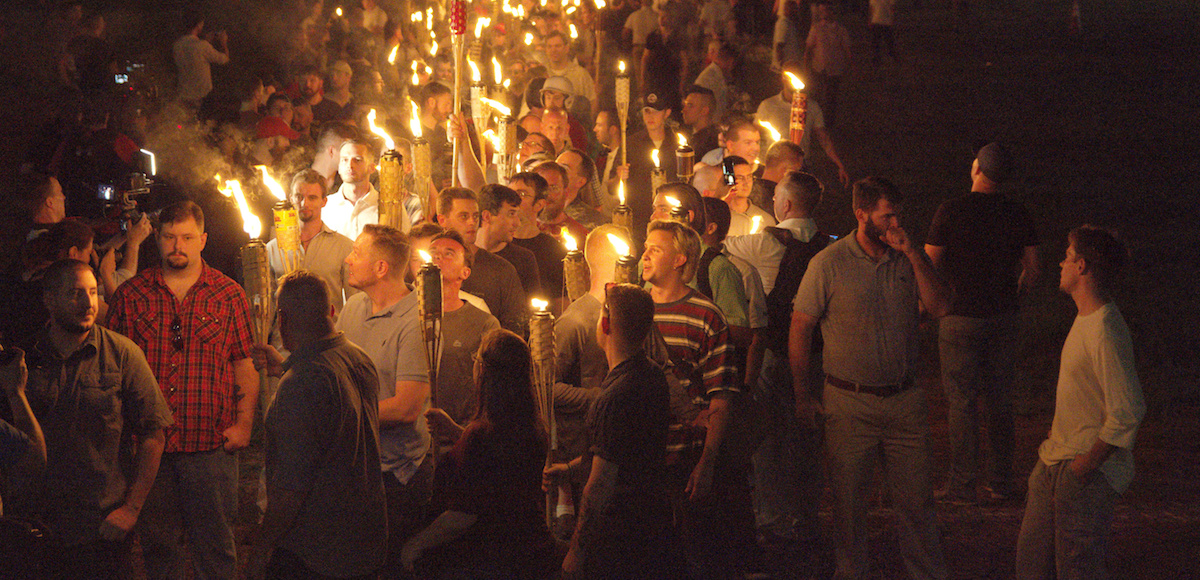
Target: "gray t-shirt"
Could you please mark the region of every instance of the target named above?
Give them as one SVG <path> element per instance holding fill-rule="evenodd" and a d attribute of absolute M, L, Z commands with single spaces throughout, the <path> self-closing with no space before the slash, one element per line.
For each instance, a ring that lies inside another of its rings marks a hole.
<path fill-rule="evenodd" d="M 596 340 L 596 327 L 602 311 L 601 301 L 588 292 L 570 304 L 555 324 L 557 383 L 554 389 L 554 400 L 560 447 L 566 459 L 580 455 L 587 449 L 586 414 L 601 391 L 600 387 L 608 372 L 607 357 Z"/>
<path fill-rule="evenodd" d="M 336 329 L 344 333 L 346 338 L 366 352 L 377 369 L 379 378 L 379 402 L 396 396 L 396 381 L 428 382 L 428 366 L 426 361 L 424 341 L 421 335 L 416 294 L 410 293 L 389 308 L 372 315 L 372 301 L 364 292 L 351 297 L 346 303 L 336 325 Z M 380 427 L 380 455 L 382 471 L 393 473 L 401 483 L 406 483 L 420 465 L 430 446 L 430 434 L 423 413 L 415 423 Z M 429 405 L 428 399 L 425 403 L 426 410 Z"/>
<path fill-rule="evenodd" d="M 913 376 L 919 348 L 918 325 L 918 289 L 912 265 L 903 254 L 890 249 L 878 263 L 869 258 L 852 232 L 812 257 L 793 303 L 795 311 L 804 313 L 818 320 L 824 343 L 824 370 L 828 375 L 863 385 L 896 385 Z"/>
<path fill-rule="evenodd" d="M 497 318 L 464 301 L 463 306 L 453 311 L 444 312 L 442 320 L 442 353 L 440 359 L 436 397 L 438 407 L 445 411 L 457 424 L 464 425 L 473 418 L 478 408 L 477 396 L 473 374 L 474 356 L 478 350 L 483 336 L 500 327 Z M 440 441 L 442 450 L 449 450 L 455 440 L 444 439 Z"/>

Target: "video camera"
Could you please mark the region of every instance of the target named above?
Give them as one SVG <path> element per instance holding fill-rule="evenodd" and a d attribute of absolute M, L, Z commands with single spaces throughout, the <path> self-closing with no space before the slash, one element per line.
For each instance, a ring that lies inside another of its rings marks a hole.
<path fill-rule="evenodd" d="M 97 186 L 97 198 L 103 202 L 105 214 L 119 221 L 121 232 L 127 232 L 130 226 L 140 220 L 144 214 L 138 208 L 138 199 L 147 197 L 151 192 L 151 188 L 155 183 L 153 179 L 142 172 L 136 172 L 128 175 L 128 187 L 124 189 L 118 189 L 115 184 L 106 184 L 102 183 Z M 142 148 L 141 152 L 149 158 L 149 172 L 152 177 L 156 172 L 156 160 L 154 154 Z"/>

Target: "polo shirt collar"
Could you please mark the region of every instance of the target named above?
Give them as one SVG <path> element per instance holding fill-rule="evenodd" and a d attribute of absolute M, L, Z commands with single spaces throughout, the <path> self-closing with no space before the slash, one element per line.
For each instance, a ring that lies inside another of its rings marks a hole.
<path fill-rule="evenodd" d="M 398 316 L 402 316 L 412 309 L 417 307 L 416 293 L 410 290 L 410 292 L 390 307 L 374 314 L 369 314 L 367 318 L 368 320 L 376 318 Z"/>
<path fill-rule="evenodd" d="M 857 228 L 847 235 L 849 248 L 852 254 L 859 258 L 878 264 L 883 264 L 888 262 L 895 258 L 898 252 L 889 247 L 886 248 L 884 257 L 880 261 L 876 262 L 866 253 L 857 240 Z"/>
<path fill-rule="evenodd" d="M 342 332 L 338 332 L 326 337 L 306 342 L 292 352 L 289 357 L 283 364 L 283 369 L 285 372 L 294 366 L 295 363 L 304 360 L 311 360 L 323 352 L 332 348 L 344 345 L 347 341 Z"/>

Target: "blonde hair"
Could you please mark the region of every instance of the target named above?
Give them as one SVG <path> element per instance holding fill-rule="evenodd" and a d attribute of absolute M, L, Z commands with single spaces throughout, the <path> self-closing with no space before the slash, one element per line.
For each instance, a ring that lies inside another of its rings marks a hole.
<path fill-rule="evenodd" d="M 683 267 L 682 280 L 685 284 L 691 282 L 697 272 L 700 255 L 701 240 L 698 233 L 689 226 L 671 220 L 652 220 L 647 227 L 647 234 L 656 231 L 668 231 L 672 236 L 675 249 L 686 256 L 686 261 Z"/>

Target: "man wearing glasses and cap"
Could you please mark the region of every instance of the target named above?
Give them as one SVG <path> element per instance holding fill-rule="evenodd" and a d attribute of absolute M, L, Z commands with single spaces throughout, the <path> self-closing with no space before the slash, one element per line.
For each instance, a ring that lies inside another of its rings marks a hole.
<path fill-rule="evenodd" d="M 540 91 L 543 106 L 545 110 L 542 116 L 542 133 L 547 135 L 556 146 L 556 154 L 560 151 L 560 141 L 568 140 L 570 146 L 590 152 L 590 147 L 587 130 L 575 117 L 570 115 L 569 107 L 573 106 L 573 98 L 576 94 L 575 86 L 570 79 L 560 76 L 552 76 L 547 79 Z M 570 139 L 557 139 L 546 132 L 546 125 L 548 117 L 555 118 L 559 113 L 566 123 L 561 126 L 565 131 L 565 136 Z"/>
<path fill-rule="evenodd" d="M 158 237 L 162 266 L 145 269 L 117 289 L 109 308 L 108 327 L 129 337 L 144 352 L 169 408 L 175 413 L 175 424 L 166 429 L 166 442 L 158 474 L 141 514 L 139 531 L 148 578 L 175 577 L 182 565 L 181 537 L 186 533 L 191 558 L 199 577 L 233 578 L 237 573 L 233 523 L 237 513 L 237 451 L 248 447 L 258 399 L 259 378 L 250 356 L 253 342 L 248 302 L 241 286 L 204 262 L 200 255 L 207 242 L 202 209 L 191 201 L 180 201 L 161 210 Z"/>

